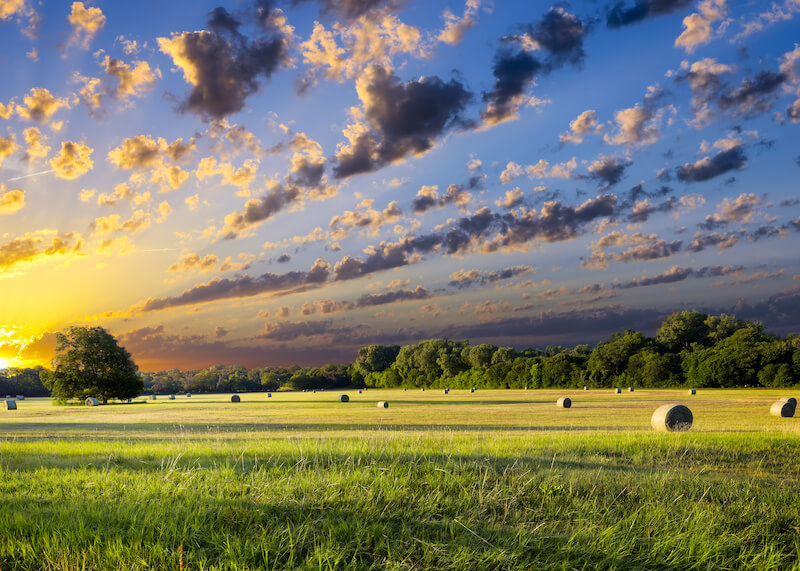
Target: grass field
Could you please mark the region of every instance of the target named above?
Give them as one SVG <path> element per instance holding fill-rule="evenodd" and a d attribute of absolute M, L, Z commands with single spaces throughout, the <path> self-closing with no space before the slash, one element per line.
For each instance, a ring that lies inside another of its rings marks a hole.
<path fill-rule="evenodd" d="M 26 399 L 16 411 L 0 411 L 0 569 L 545 569 L 800 569 L 800 419 L 769 417 L 769 405 L 780 396 L 797 396 L 794 391 L 751 390 L 651 391 L 617 394 L 599 389 L 590 391 L 418 391 L 380 390 L 303 393 L 243 394 L 241 403 L 230 403 L 230 395 L 197 395 L 88 408 L 52 406 L 50 399 Z M 658 405 L 673 402 L 690 406 L 695 423 L 689 433 L 658 434 L 649 427 L 650 415 Z M 554 407 L 558 396 L 571 396 L 574 404 L 568 411 Z M 378 400 L 389 400 L 389 409 L 377 409 Z M 337 402 L 342 392 L 350 395 L 350 403 Z"/>

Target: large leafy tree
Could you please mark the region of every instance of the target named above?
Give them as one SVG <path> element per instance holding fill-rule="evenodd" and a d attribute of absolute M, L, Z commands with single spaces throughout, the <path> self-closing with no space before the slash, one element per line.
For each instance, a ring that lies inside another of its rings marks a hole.
<path fill-rule="evenodd" d="M 137 368 L 128 351 L 119 345 L 114 337 L 101 327 L 70 327 L 66 332 L 57 334 L 56 354 L 52 362 L 53 370 L 44 376 L 44 382 L 51 391 L 53 397 L 59 399 L 95 397 L 105 403 L 110 399 L 124 399 L 136 397 L 144 390 L 143 381 L 137 374 Z"/>

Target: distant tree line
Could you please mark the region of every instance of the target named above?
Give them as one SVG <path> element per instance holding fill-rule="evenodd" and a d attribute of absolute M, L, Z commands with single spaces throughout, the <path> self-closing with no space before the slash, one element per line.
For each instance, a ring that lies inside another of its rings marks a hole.
<path fill-rule="evenodd" d="M 781 338 L 765 332 L 762 324 L 725 315 L 712 316 L 696 311 L 683 311 L 668 316 L 652 338 L 630 328 L 593 347 L 581 344 L 571 348 L 551 346 L 542 351 L 537 349 L 518 350 L 487 344 L 475 345 L 443 339 L 433 339 L 402 347 L 374 345 L 361 348 L 351 368 L 352 383 L 372 387 L 531 388 L 636 386 L 641 387 L 726 387 L 745 386 L 781 387 L 800 384 L 800 339 L 797 335 Z"/>
<path fill-rule="evenodd" d="M 567 348 L 559 346 L 519 350 L 487 344 L 472 345 L 467 341 L 432 339 L 405 346 L 372 345 L 360 348 L 353 364 L 329 364 L 321 367 L 275 366 L 248 369 L 239 365 L 216 365 L 203 369 L 183 371 L 176 369 L 157 372 L 135 372 L 146 394 L 241 392 L 276 390 L 284 388 L 297 390 L 345 387 L 468 388 L 556 388 L 633 386 L 638 387 L 732 387 L 743 386 L 782 387 L 800 385 L 800 336 L 793 334 L 783 338 L 765 332 L 762 324 L 725 315 L 714 316 L 695 311 L 682 311 L 666 317 L 653 338 L 628 328 L 593 347 L 587 344 Z M 59 368 L 51 372 L 40 367 L 33 369 L 7 369 L 0 372 L 0 394 L 47 396 L 51 387 L 71 388 L 73 377 L 63 374 L 57 384 Z M 92 334 L 108 343 L 104 329 L 73 330 L 60 341 L 66 347 L 74 347 L 70 336 Z M 76 394 L 103 394 L 98 380 L 97 387 L 75 389 Z M 89 350 L 82 358 L 88 363 L 93 357 Z M 86 377 L 87 370 L 85 366 L 78 377 Z"/>

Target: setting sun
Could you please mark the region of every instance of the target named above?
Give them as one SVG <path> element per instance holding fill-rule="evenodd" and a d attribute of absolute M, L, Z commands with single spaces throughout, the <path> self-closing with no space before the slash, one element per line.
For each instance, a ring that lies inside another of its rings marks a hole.
<path fill-rule="evenodd" d="M 3 370 L 9 367 L 11 363 L 9 359 L 4 358 L 0 357 L 0 370 Z"/>

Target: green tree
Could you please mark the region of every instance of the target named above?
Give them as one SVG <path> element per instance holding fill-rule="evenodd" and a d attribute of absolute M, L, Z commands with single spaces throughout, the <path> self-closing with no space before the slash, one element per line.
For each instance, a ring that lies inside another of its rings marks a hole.
<path fill-rule="evenodd" d="M 110 399 L 124 399 L 136 397 L 141 393 L 144 387 L 142 379 L 137 375 L 137 368 L 128 351 L 119 345 L 114 337 L 101 327 L 70 327 L 66 333 L 57 333 L 56 338 L 56 354 L 52 362 L 53 370 L 45 375 L 44 381 L 54 398 L 61 399 L 96 397 L 105 404 Z"/>
<path fill-rule="evenodd" d="M 664 347 L 667 352 L 676 353 L 687 350 L 694 344 L 704 345 L 708 344 L 709 328 L 708 315 L 697 311 L 681 311 L 669 315 L 662 323 L 656 334 L 656 340 Z M 711 324 L 724 330 L 727 322 Z"/>

